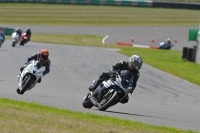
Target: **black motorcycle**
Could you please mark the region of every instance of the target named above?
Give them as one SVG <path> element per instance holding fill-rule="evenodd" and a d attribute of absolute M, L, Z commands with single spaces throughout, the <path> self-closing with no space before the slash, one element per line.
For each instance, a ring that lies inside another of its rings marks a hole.
<path fill-rule="evenodd" d="M 82 104 L 84 108 L 92 108 L 93 106 L 97 107 L 100 111 L 104 111 L 110 107 L 116 104 L 121 101 L 128 95 L 127 90 L 127 86 L 123 86 L 122 83 L 124 80 L 123 76 L 117 72 L 115 73 L 111 73 L 111 77 L 107 80 L 103 81 L 97 88 L 103 86 L 107 88 L 106 90 L 102 92 L 102 97 L 100 103 L 98 102 L 97 101 L 95 97 L 93 97 L 93 93 L 91 90 L 84 98 Z"/>

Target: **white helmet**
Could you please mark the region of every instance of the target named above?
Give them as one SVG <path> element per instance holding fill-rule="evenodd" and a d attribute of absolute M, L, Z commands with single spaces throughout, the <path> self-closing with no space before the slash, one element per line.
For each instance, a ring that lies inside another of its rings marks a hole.
<path fill-rule="evenodd" d="M 129 59 L 129 63 L 137 70 L 141 69 L 143 62 L 142 58 L 140 56 L 136 55 L 132 55 Z"/>

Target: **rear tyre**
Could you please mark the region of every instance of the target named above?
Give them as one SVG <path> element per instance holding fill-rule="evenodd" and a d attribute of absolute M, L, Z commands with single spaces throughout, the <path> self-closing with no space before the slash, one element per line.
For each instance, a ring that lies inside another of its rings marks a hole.
<path fill-rule="evenodd" d="M 84 108 L 92 108 L 94 106 L 91 100 L 90 99 L 91 95 L 90 97 L 91 93 L 89 93 L 85 96 L 87 97 L 84 97 L 82 104 Z"/>
<path fill-rule="evenodd" d="M 99 106 L 99 110 L 102 111 L 104 111 L 110 107 L 116 104 L 116 100 L 117 102 L 118 100 L 119 95 L 117 91 L 115 91 L 112 95 L 112 97 L 104 104 Z"/>

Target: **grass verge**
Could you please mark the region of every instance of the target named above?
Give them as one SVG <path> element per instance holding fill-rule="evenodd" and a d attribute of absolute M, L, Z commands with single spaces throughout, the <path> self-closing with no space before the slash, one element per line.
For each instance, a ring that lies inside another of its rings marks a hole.
<path fill-rule="evenodd" d="M 12 4 L 8 3 L 1 3 L 0 6 L 1 15 L 0 19 L 0 23 L 5 24 L 12 24 L 35 25 L 84 25 L 91 26 L 95 25 L 108 26 L 165 26 L 169 25 L 182 26 L 188 25 L 190 26 L 194 26 L 198 25 L 200 19 L 199 10 L 175 9 L 153 8 L 126 7 L 124 6 L 100 6 L 82 5 L 48 4 L 38 4 L 16 3 Z"/>
<path fill-rule="evenodd" d="M 5 133 L 9 132 L 11 133 L 15 132 L 20 133 L 66 133 L 70 132 L 71 133 L 123 133 L 164 133 L 196 133 L 190 130 L 185 131 L 173 127 L 159 126 L 150 125 L 132 121 L 128 120 L 123 120 L 113 117 L 104 116 L 93 114 L 77 112 L 71 111 L 66 109 L 62 109 L 45 106 L 34 103 L 29 103 L 22 101 L 16 101 L 4 98 L 0 98 L 0 129 L 1 133 Z"/>

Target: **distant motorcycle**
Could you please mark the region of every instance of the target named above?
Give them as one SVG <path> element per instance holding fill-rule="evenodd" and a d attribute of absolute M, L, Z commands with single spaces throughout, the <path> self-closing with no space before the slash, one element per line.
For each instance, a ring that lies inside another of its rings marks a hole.
<path fill-rule="evenodd" d="M 25 33 L 23 33 L 20 39 L 20 44 L 18 45 L 23 46 L 24 46 L 24 44 L 28 42 L 28 35 Z"/>
<path fill-rule="evenodd" d="M 19 42 L 20 38 L 18 33 L 17 32 L 13 32 L 12 35 L 12 47 L 16 47 L 14 46 Z"/>
<path fill-rule="evenodd" d="M 4 40 L 3 36 L 0 36 L 0 47 L 1 47 L 3 43 L 3 38 Z"/>
<path fill-rule="evenodd" d="M 170 50 L 173 46 L 173 44 L 169 44 L 165 42 L 161 42 L 158 48 L 159 49 L 163 49 Z"/>
<path fill-rule="evenodd" d="M 20 94 L 24 94 L 24 92 L 30 90 L 35 86 L 39 79 L 43 76 L 43 72 L 45 71 L 45 67 L 43 66 L 42 65 L 39 61 L 34 61 L 34 60 L 24 68 L 19 78 L 18 85 L 19 87 L 17 89 L 17 93 Z"/>
<path fill-rule="evenodd" d="M 118 73 L 112 73 L 111 76 L 112 77 L 108 80 L 103 81 L 97 88 L 98 90 L 98 87 L 105 86 L 107 88 L 106 91 L 102 92 L 102 99 L 99 104 L 96 99 L 97 98 L 94 98 L 92 94 L 94 92 L 90 91 L 84 98 L 82 104 L 84 108 L 92 108 L 93 106 L 97 107 L 100 111 L 104 111 L 110 107 L 116 104 L 125 98 L 128 94 L 126 90 L 128 89 L 122 85 L 123 77 Z"/>

